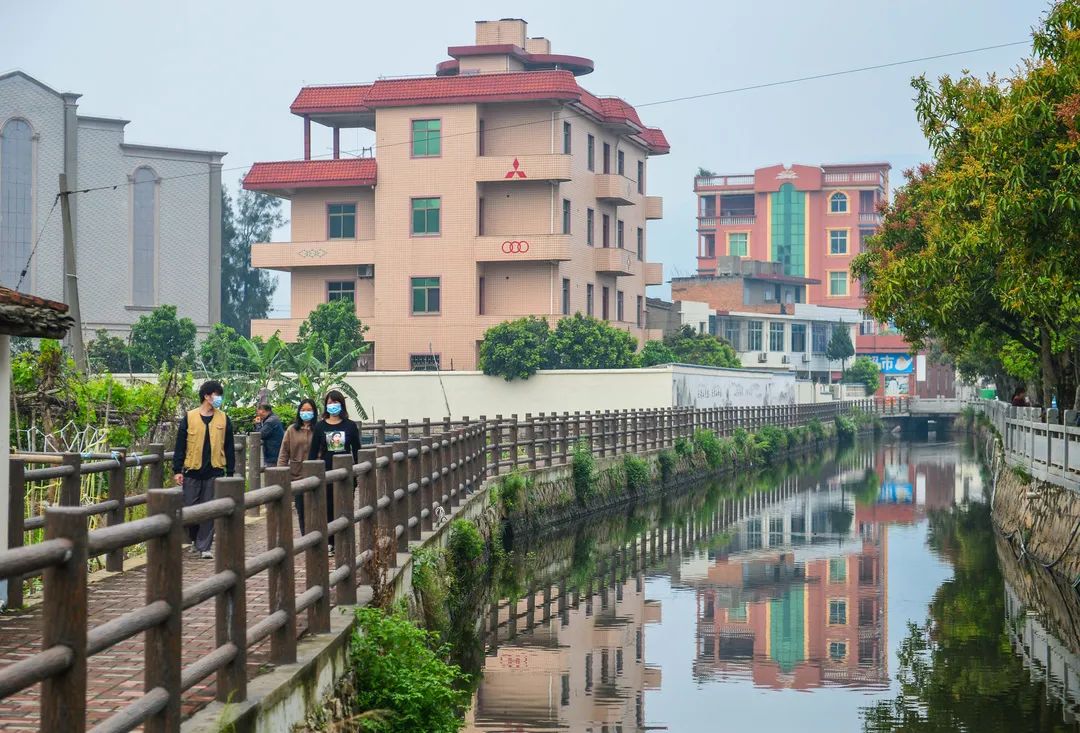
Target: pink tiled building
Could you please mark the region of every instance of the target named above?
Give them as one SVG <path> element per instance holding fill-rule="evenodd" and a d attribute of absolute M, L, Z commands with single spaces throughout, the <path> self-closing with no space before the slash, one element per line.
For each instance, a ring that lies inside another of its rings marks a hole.
<path fill-rule="evenodd" d="M 245 179 L 244 187 L 287 198 L 292 202 L 291 242 L 255 244 L 251 255 L 254 266 L 291 272 L 291 318 L 254 321 L 251 332 L 294 340 L 300 323 L 319 303 L 340 298 L 352 300 L 374 346 L 374 368 L 384 370 L 431 369 L 433 353 L 441 369 L 475 369 L 479 343 L 487 327 L 529 314 L 555 320 L 577 311 L 601 317 L 643 339 L 645 286 L 662 283 L 662 265 L 647 262 L 647 222 L 662 217 L 662 199 L 647 194 L 647 159 L 670 150 L 663 132 L 646 126 L 632 107 L 621 99 L 595 97 L 576 80 L 594 69 L 590 59 L 551 53 L 549 40 L 528 37 L 525 20 L 478 21 L 474 45 L 449 47 L 450 60 L 439 64 L 433 77 L 378 80 L 372 84 L 303 87 L 290 109 L 304 120 L 304 160 L 255 164 Z M 340 129 L 365 128 L 375 131 L 375 158 L 341 158 Z M 316 160 L 311 157 L 311 123 L 332 128 L 333 159 Z"/>

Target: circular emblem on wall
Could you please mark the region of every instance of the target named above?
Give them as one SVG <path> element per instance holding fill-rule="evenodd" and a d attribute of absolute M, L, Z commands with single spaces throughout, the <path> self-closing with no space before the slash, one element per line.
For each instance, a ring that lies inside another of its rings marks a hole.
<path fill-rule="evenodd" d="M 502 243 L 501 248 L 503 253 L 508 254 L 523 254 L 529 252 L 529 242 L 522 240 L 507 240 Z"/>

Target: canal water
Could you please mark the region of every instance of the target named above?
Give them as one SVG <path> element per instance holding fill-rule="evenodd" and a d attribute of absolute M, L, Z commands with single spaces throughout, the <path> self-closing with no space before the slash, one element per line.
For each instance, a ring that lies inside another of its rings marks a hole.
<path fill-rule="evenodd" d="M 485 609 L 481 679 L 466 719 L 466 731 L 589 731 L 596 733 L 647 731 L 976 731 L 1075 731 L 1080 693 L 1080 658 L 1076 657 L 1080 606 L 1072 587 L 1026 566 L 994 532 L 989 513 L 991 486 L 971 449 L 960 442 L 882 442 L 802 458 L 760 474 L 714 481 L 517 545 L 498 575 L 500 601 Z"/>

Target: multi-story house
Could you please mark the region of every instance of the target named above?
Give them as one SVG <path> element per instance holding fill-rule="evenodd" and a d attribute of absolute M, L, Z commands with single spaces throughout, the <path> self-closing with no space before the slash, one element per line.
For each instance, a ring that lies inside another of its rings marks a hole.
<path fill-rule="evenodd" d="M 452 46 L 432 78 L 381 79 L 371 84 L 303 87 L 290 109 L 304 120 L 304 161 L 255 164 L 245 179 L 245 187 L 288 198 L 292 204 L 291 242 L 256 244 L 251 255 L 254 266 L 291 272 L 291 318 L 255 321 L 252 333 L 295 339 L 300 322 L 320 303 L 337 298 L 351 299 L 374 347 L 374 368 L 384 370 L 474 368 L 485 329 L 504 320 L 535 314 L 553 322 L 567 314 L 586 312 L 643 338 L 645 286 L 662 283 L 662 266 L 647 262 L 647 221 L 662 217 L 662 200 L 647 193 L 647 160 L 670 149 L 661 130 L 644 126 L 634 108 L 620 99 L 593 96 L 576 79 L 594 69 L 589 59 L 552 53 L 548 39 L 528 37 L 524 20 L 478 21 L 474 46 Z M 375 158 L 340 157 L 340 129 L 359 128 L 375 131 Z M 312 122 L 332 128 L 333 159 L 312 160 L 310 145 Z"/>
<path fill-rule="evenodd" d="M 60 174 L 65 174 L 69 190 L 94 189 L 70 197 L 84 338 L 90 339 L 98 328 L 123 335 L 140 316 L 161 304 L 176 304 L 179 316 L 190 318 L 203 335 L 220 319 L 221 183 L 222 152 L 133 144 L 124 139 L 127 120 L 83 115 L 78 110 L 79 94 L 59 92 L 19 70 L 0 75 L 0 284 L 58 301 L 71 302 L 64 271 L 63 232 L 58 200 Z"/>

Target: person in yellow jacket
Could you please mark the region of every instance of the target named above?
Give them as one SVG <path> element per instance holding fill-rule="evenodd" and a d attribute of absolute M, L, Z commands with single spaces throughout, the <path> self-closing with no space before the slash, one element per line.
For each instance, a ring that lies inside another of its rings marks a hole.
<path fill-rule="evenodd" d="M 206 502 L 214 498 L 214 482 L 216 478 L 233 475 L 235 466 L 233 427 L 229 417 L 221 410 L 223 389 L 220 382 L 211 380 L 202 384 L 199 390 L 200 406 L 187 412 L 181 420 L 177 434 L 173 463 L 175 484 L 182 485 L 184 505 L 189 506 Z M 213 559 L 212 548 L 214 534 L 214 521 L 209 520 L 187 528 L 193 551 L 204 559 Z"/>

